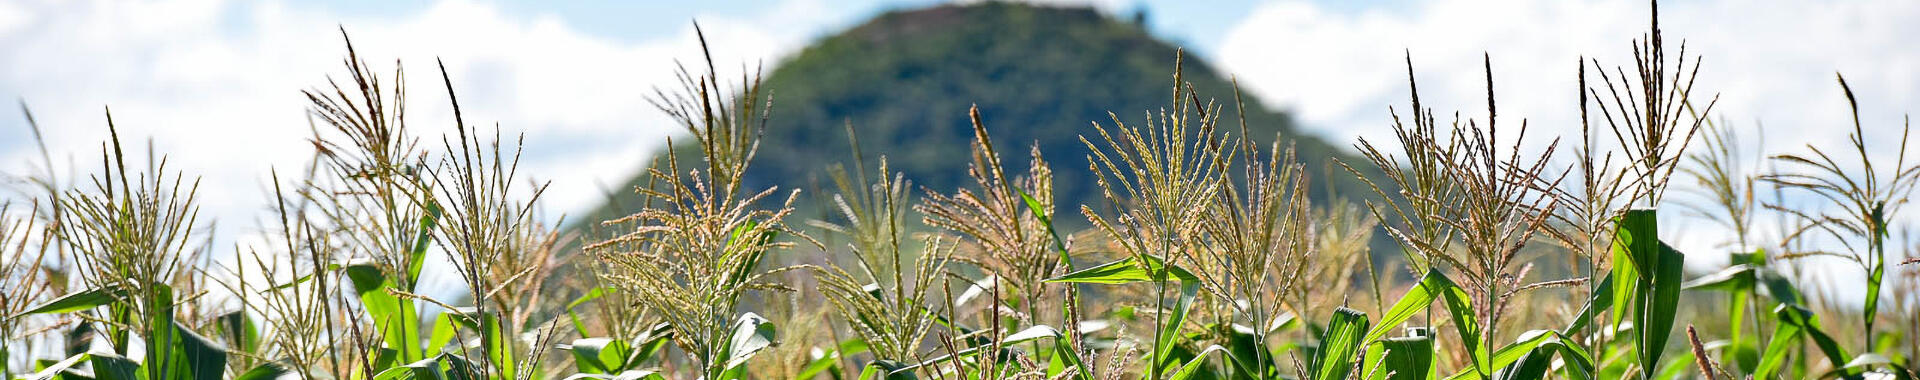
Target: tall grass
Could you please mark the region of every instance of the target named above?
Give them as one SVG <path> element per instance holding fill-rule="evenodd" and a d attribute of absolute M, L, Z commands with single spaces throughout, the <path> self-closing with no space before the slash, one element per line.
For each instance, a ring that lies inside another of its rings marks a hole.
<path fill-rule="evenodd" d="M 692 134 L 703 155 L 704 168 L 681 172 L 680 163 L 670 155 L 663 165 L 648 170 L 650 186 L 636 189 L 647 198 L 646 209 L 605 224 L 630 228 L 622 235 L 586 247 L 615 266 L 604 279 L 635 298 L 655 316 L 673 328 L 673 343 L 688 353 L 704 379 L 718 379 L 740 369 L 745 360 L 770 344 L 772 328 L 762 316 L 740 310 L 742 297 L 752 290 L 787 290 L 768 275 L 797 267 L 759 268 L 771 252 L 787 249 L 794 243 L 774 236 L 792 232 L 784 223 L 799 192 L 792 192 L 769 209 L 759 203 L 777 194 L 775 189 L 744 189 L 744 177 L 758 144 L 767 116 L 757 77 L 740 77 L 737 92 L 731 94 L 709 59 L 708 73 L 698 77 L 681 70 L 682 92 L 655 97 L 654 104 Z"/>
<path fill-rule="evenodd" d="M 1578 64 L 1580 135 L 1571 148 L 1498 110 L 1491 57 L 1485 57 L 1486 114 L 1444 120 L 1420 96 L 1412 55 L 1407 57 L 1410 110 L 1389 109 L 1394 141 L 1358 140 L 1344 176 L 1380 170 L 1381 177 L 1360 176 L 1377 195 L 1371 203 L 1314 202 L 1307 191 L 1317 181 L 1283 136 L 1250 136 L 1239 94 L 1201 94 L 1184 80 L 1185 58 L 1177 55 L 1165 106 L 1155 110 L 1121 110 L 1081 132 L 1102 205 L 1056 204 L 1051 164 L 1062 161 L 1029 150 L 1024 168 L 1007 162 L 987 126 L 993 115 L 973 109 L 969 183 L 956 189 L 918 189 L 885 158 L 854 149 L 847 164 L 826 170 L 832 185 L 810 230 L 794 222 L 800 192 L 751 185 L 754 158 L 763 141 L 774 101 L 755 71 L 722 75 L 707 49 L 703 67 L 680 67 L 678 88 L 655 90 L 652 103 L 690 136 L 698 156 L 664 155 L 647 168 L 637 210 L 597 224 L 617 234 L 581 244 L 541 211 L 546 187 L 520 168 L 521 140 L 469 124 L 443 63 L 440 72 L 453 118 L 435 145 L 407 126 L 405 71 L 375 69 L 346 44 L 345 77 L 304 93 L 311 104 L 313 160 L 302 168 L 271 171 L 273 217 L 253 232 L 262 238 L 226 253 L 209 246 L 196 183 L 157 152 L 130 154 L 110 117 L 98 160 L 76 184 L 57 181 L 51 163 L 30 178 L 27 202 L 0 205 L 0 357 L 8 378 L 51 379 L 822 379 L 1189 379 L 1892 378 L 1913 378 L 1916 264 L 1899 256 L 1900 210 L 1920 179 L 1920 165 L 1906 162 L 1904 133 L 1889 163 L 1870 139 L 1844 79 L 1839 82 L 1856 116 L 1845 160 L 1817 147 L 1751 164 L 1743 132 L 1713 120 L 1713 101 L 1693 93 L 1699 58 L 1669 59 L 1655 8 L 1647 34 L 1633 44 L 1633 73 L 1583 58 Z M 1689 275 L 1686 254 L 1666 243 L 1676 217 L 1708 220 L 1732 236 L 1686 231 L 1736 251 L 1727 267 Z M 1865 274 L 1860 306 L 1812 300 L 1823 292 L 1795 259 L 1838 256 Z M 1827 204 L 1805 207 L 1757 196 L 1765 185 Z M 1056 222 L 1062 208 L 1091 222 L 1078 232 Z M 1369 246 L 1377 233 L 1398 243 L 1391 253 Z M 1770 237 L 1766 217 L 1781 217 L 1790 228 Z M 1666 201 L 1669 188 L 1691 192 L 1687 201 Z"/>
<path fill-rule="evenodd" d="M 908 191 L 910 184 L 902 174 L 891 173 L 883 156 L 877 169 L 878 179 L 869 182 L 857 153 L 854 174 L 850 174 L 840 166 L 829 170 L 839 192 L 834 198 L 845 224 L 822 223 L 824 228 L 847 237 L 855 264 L 852 270 L 835 265 L 816 269 L 822 293 L 838 310 L 839 314 L 878 359 L 904 363 L 917 362 L 924 359 L 921 350 L 929 333 L 936 325 L 937 311 L 934 307 L 945 300 L 934 300 L 936 285 L 945 285 L 946 266 L 952 262 L 957 246 L 941 237 L 928 237 L 916 244 L 922 248 L 917 252 L 909 251 L 916 243 L 907 239 L 908 206 L 912 200 Z"/>
<path fill-rule="evenodd" d="M 1772 157 L 1792 169 L 1767 175 L 1765 179 L 1790 189 L 1810 192 L 1829 202 L 1831 207 L 1840 211 L 1811 212 L 1775 206 L 1770 207 L 1806 222 L 1788 238 L 1798 238 L 1807 233 L 1824 234 L 1845 248 L 1846 253 L 1806 252 L 1794 257 L 1819 255 L 1840 257 L 1856 265 L 1866 274 L 1861 327 L 1866 343 L 1881 340 L 1875 334 L 1887 266 L 1887 245 L 1898 213 L 1920 180 L 1920 164 L 1909 164 L 1905 159 L 1909 129 L 1903 129 L 1892 164 L 1876 170 L 1874 157 L 1870 156 L 1855 97 L 1844 78 L 1836 75 L 1836 79 L 1844 93 L 1853 116 L 1854 131 L 1848 134 L 1848 141 L 1858 160 L 1858 166 L 1847 166 L 1817 147 L 1808 145 L 1809 154 L 1783 154 Z"/>

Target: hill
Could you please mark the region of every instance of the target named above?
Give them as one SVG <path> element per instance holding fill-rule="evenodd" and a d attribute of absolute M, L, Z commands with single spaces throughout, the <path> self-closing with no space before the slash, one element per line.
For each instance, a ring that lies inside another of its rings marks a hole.
<path fill-rule="evenodd" d="M 1102 205 L 1079 136 L 1096 134 L 1091 122 L 1112 126 L 1114 114 L 1127 123 L 1146 122 L 1147 113 L 1168 107 L 1177 47 L 1151 35 L 1137 22 L 1120 21 L 1091 9 L 990 2 L 890 12 L 839 34 L 822 39 L 772 68 L 763 82 L 773 95 L 772 119 L 748 178 L 748 188 L 771 186 L 817 190 L 831 188 L 822 168 L 852 160 L 846 125 L 850 123 L 866 156 L 886 155 L 893 169 L 904 172 L 916 186 L 946 192 L 967 184 L 968 142 L 972 138 L 967 109 L 977 104 L 996 143 L 1006 147 L 1008 172 L 1024 172 L 1026 146 L 1035 143 L 1054 168 L 1056 196 L 1064 214 L 1079 204 Z M 1334 165 L 1335 157 L 1359 163 L 1328 142 L 1297 132 L 1288 115 L 1261 107 L 1257 97 L 1245 94 L 1246 114 L 1252 135 L 1263 143 L 1284 135 L 1314 173 L 1314 197 L 1322 202 L 1336 194 L 1349 199 L 1368 198 L 1373 192 Z M 1198 56 L 1185 55 L 1184 76 L 1202 96 L 1217 99 L 1233 112 L 1233 84 Z M 632 213 L 637 198 L 630 191 L 643 176 L 618 187 L 608 204 L 579 220 L 594 222 Z M 696 150 L 681 149 L 681 162 L 697 162 Z M 1221 126 L 1238 132 L 1238 122 L 1228 121 Z M 1085 224 L 1077 215 L 1062 222 Z"/>

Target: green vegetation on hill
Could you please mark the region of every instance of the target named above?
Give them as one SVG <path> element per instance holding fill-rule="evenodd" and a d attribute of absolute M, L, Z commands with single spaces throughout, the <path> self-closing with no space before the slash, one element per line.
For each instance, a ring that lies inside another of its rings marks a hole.
<path fill-rule="evenodd" d="M 862 25 L 821 40 L 771 69 L 764 81 L 773 98 L 772 118 L 764 140 L 782 143 L 762 145 L 747 178 L 747 188 L 771 186 L 813 192 L 831 187 L 824 168 L 852 160 L 847 124 L 856 131 L 860 147 L 870 161 L 885 154 L 894 170 L 903 172 L 917 187 L 946 191 L 966 184 L 970 130 L 967 109 L 977 104 L 996 142 L 1006 147 L 1011 172 L 1024 172 L 1026 147 L 1034 143 L 1054 168 L 1056 196 L 1066 223 L 1083 224 L 1074 204 L 1105 208 L 1088 168 L 1082 134 L 1097 140 L 1092 122 L 1113 126 L 1114 116 L 1131 125 L 1146 122 L 1148 114 L 1168 107 L 1178 47 L 1155 38 L 1136 23 L 1120 21 L 1088 8 L 1068 8 L 991 2 L 886 13 Z M 1249 131 L 1263 145 L 1283 135 L 1314 174 L 1313 197 L 1324 202 L 1329 190 L 1347 199 L 1362 199 L 1374 193 L 1333 163 L 1345 153 L 1325 141 L 1298 133 L 1287 115 L 1264 108 L 1253 94 L 1243 94 Z M 1190 52 L 1184 58 L 1184 80 L 1192 83 L 1204 101 L 1216 100 L 1225 112 L 1235 112 L 1233 83 Z M 592 223 L 629 214 L 639 208 L 633 189 L 645 176 L 637 176 L 614 190 L 611 203 L 579 219 Z M 677 150 L 681 163 L 697 162 L 698 150 L 686 143 Z M 1221 127 L 1237 129 L 1239 124 L 1230 118 Z"/>

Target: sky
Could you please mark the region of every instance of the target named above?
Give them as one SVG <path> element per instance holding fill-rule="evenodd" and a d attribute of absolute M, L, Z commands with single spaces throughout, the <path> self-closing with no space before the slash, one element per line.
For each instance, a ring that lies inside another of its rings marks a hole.
<path fill-rule="evenodd" d="M 0 97 L 30 106 L 60 169 L 91 164 L 105 135 L 108 106 L 123 137 L 148 142 L 175 167 L 201 179 L 202 218 L 222 220 L 216 245 L 243 239 L 268 203 L 269 171 L 295 172 L 312 157 L 306 99 L 299 93 L 344 76 L 342 29 L 350 35 L 361 56 L 385 73 L 398 62 L 409 71 L 409 117 L 416 134 L 432 142 L 453 123 L 434 60 L 444 62 L 469 124 L 498 125 L 505 134 L 525 133 L 524 174 L 551 184 L 543 199 L 551 214 L 584 212 L 631 174 L 677 129 L 644 101 L 653 87 L 671 83 L 675 62 L 699 59 L 693 21 L 702 26 L 721 65 L 773 65 L 815 39 L 843 30 L 883 11 L 940 4 L 937 0 L 502 1 L 456 0 L 401 2 L 358 0 L 324 2 L 188 0 L 0 0 Z M 1122 18 L 1144 9 L 1153 32 L 1205 57 L 1271 106 L 1293 112 L 1306 129 L 1345 146 L 1356 139 L 1390 140 L 1388 106 L 1406 110 L 1406 59 L 1412 59 L 1424 101 L 1441 113 L 1483 118 L 1487 88 L 1481 65 L 1490 62 L 1503 122 L 1525 118 L 1534 130 L 1523 144 L 1537 150 L 1553 137 L 1577 135 L 1576 64 L 1584 56 L 1607 68 L 1631 64 L 1630 41 L 1647 29 L 1647 3 L 1630 1 L 1330 0 L 1311 1 L 1047 0 L 1058 4 L 1095 7 Z M 1687 55 L 1703 57 L 1695 96 L 1719 99 L 1713 113 L 1750 137 L 1763 134 L 1766 153 L 1806 152 L 1806 143 L 1840 150 L 1851 120 L 1834 73 L 1845 74 L 1860 102 L 1861 118 L 1875 156 L 1894 156 L 1903 119 L 1920 98 L 1920 34 L 1920 3 L 1900 1 L 1683 0 L 1662 5 L 1668 41 L 1687 41 Z M 19 109 L 0 109 L 0 173 L 29 174 L 39 157 Z M 1681 245 L 1710 251 L 1714 242 L 1695 240 Z"/>

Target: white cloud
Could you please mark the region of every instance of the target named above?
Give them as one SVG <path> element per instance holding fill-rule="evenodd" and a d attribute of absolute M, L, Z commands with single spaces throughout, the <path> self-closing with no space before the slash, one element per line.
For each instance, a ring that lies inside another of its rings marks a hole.
<path fill-rule="evenodd" d="M 637 170 L 665 135 L 680 132 L 644 100 L 654 87 L 672 85 L 675 60 L 696 63 L 700 53 L 691 23 L 673 33 L 633 42 L 617 41 L 576 31 L 555 15 L 510 15 L 491 4 L 464 0 L 441 1 L 412 14 L 348 17 L 279 2 L 237 4 L 214 0 L 165 0 L 157 1 L 34 1 L 0 4 L 0 65 L 0 95 L 24 99 L 31 105 L 59 162 L 70 156 L 80 168 L 90 167 L 106 134 L 102 105 L 110 105 L 122 136 L 135 142 L 149 138 L 174 167 L 202 177 L 203 219 L 218 219 L 223 235 L 248 232 L 266 201 L 268 171 L 296 172 L 311 154 L 304 90 L 325 86 L 329 75 L 343 80 L 341 26 L 351 34 L 359 55 L 387 75 L 399 58 L 407 69 L 409 126 L 430 148 L 452 126 L 450 109 L 434 58 L 445 61 L 469 124 L 489 126 L 498 121 L 506 137 L 525 131 L 527 147 L 522 174 L 552 182 L 544 202 L 552 212 L 578 213 L 602 201 L 600 183 L 615 187 Z M 797 47 L 835 15 L 818 0 L 792 0 L 749 17 L 700 16 L 722 71 L 773 59 Z M 22 117 L 0 117 L 0 159 L 0 171 L 23 174 L 39 153 L 20 141 L 29 137 Z"/>
<path fill-rule="evenodd" d="M 0 36 L 4 36 L 17 29 L 23 27 L 32 21 L 26 12 L 20 9 L 19 6 L 9 3 L 0 3 Z"/>
<path fill-rule="evenodd" d="M 1344 140 L 1357 136 L 1385 136 L 1386 105 L 1404 105 L 1406 96 L 1405 52 L 1410 50 L 1425 97 L 1443 109 L 1485 113 L 1481 53 L 1491 54 L 1503 115 L 1533 119 L 1536 125 L 1565 133 L 1574 122 L 1575 59 L 1583 54 L 1609 66 L 1631 64 L 1628 43 L 1646 30 L 1647 6 L 1642 2 L 1590 1 L 1560 2 L 1448 0 L 1415 4 L 1415 9 L 1340 11 L 1301 1 L 1266 4 L 1235 28 L 1223 45 L 1220 63 L 1276 105 L 1293 109 L 1309 126 Z M 1746 125 L 1757 118 L 1769 125 L 1826 126 L 1844 122 L 1844 103 L 1830 73 L 1846 72 L 1880 130 L 1896 129 L 1903 108 L 1920 90 L 1920 68 L 1910 64 L 1920 57 L 1919 42 L 1903 37 L 1920 31 L 1902 18 L 1920 11 L 1916 4 L 1890 1 L 1836 4 L 1766 3 L 1714 1 L 1673 4 L 1662 9 L 1668 41 L 1689 40 L 1688 53 L 1706 57 L 1699 84 L 1702 95 L 1721 94 L 1720 114 Z M 1770 141 L 1797 141 L 1812 136 L 1838 141 L 1837 133 L 1801 133 L 1804 128 L 1769 128 Z"/>
<path fill-rule="evenodd" d="M 1317 3 L 1282 1 L 1262 5 L 1229 33 L 1217 62 L 1272 105 L 1290 109 L 1308 128 L 1344 145 L 1361 136 L 1374 141 L 1391 141 L 1389 105 L 1407 113 L 1406 55 L 1410 52 L 1424 102 L 1443 116 L 1458 109 L 1463 117 L 1484 119 L 1486 111 L 1482 53 L 1490 54 L 1502 125 L 1516 125 L 1521 117 L 1531 121 L 1530 145 L 1541 146 L 1549 136 L 1578 137 L 1576 59 L 1582 55 L 1597 59 L 1610 71 L 1618 65 L 1633 72 L 1629 41 L 1644 34 L 1649 20 L 1646 1 L 1508 1 L 1442 0 L 1408 3 L 1408 9 L 1334 9 Z M 1920 11 L 1920 3 L 1897 1 L 1821 2 L 1709 0 L 1662 3 L 1660 15 L 1671 58 L 1684 38 L 1689 56 L 1705 56 L 1695 91 L 1698 100 L 1721 96 L 1714 115 L 1732 122 L 1750 137 L 1764 124 L 1765 152 L 1805 152 L 1804 143 L 1839 150 L 1852 124 L 1833 72 L 1844 72 L 1860 101 L 1861 115 L 1875 153 L 1893 157 L 1904 116 L 1920 97 L 1920 39 L 1920 25 L 1908 21 Z M 1711 239 L 1693 238 L 1682 243 L 1689 251 L 1714 252 Z M 1716 229 L 1703 222 L 1683 222 L 1695 237 Z M 1706 260 L 1725 260 L 1709 253 Z"/>

